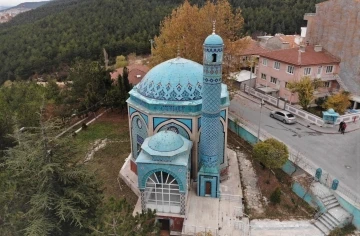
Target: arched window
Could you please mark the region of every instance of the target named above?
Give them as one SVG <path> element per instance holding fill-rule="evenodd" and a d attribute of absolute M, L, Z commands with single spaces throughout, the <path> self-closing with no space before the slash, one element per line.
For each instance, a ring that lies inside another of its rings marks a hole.
<path fill-rule="evenodd" d="M 167 173 L 162 171 L 158 171 L 151 175 L 147 180 L 145 188 L 145 198 L 146 208 L 149 208 L 158 212 L 173 213 L 180 213 L 181 208 L 180 203 L 180 198 L 179 185 L 175 178 L 171 175 Z"/>

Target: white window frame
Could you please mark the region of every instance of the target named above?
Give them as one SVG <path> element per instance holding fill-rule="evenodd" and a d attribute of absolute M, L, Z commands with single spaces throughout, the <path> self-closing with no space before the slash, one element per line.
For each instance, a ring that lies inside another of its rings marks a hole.
<path fill-rule="evenodd" d="M 280 66 L 281 66 L 280 62 L 276 61 L 274 61 L 274 69 L 279 70 L 280 70 Z"/>
<path fill-rule="evenodd" d="M 270 78 L 270 82 L 274 84 L 277 84 L 278 79 L 274 77 L 271 76 Z"/>
<path fill-rule="evenodd" d="M 158 171 L 149 176 L 146 182 L 144 194 L 145 201 L 146 207 L 158 211 L 156 212 L 175 213 L 180 213 L 181 209 L 181 195 L 179 191 L 179 185 L 174 176 L 162 171 Z M 157 173 L 160 177 L 159 179 Z"/>
<path fill-rule="evenodd" d="M 294 66 L 290 65 L 288 65 L 287 68 L 287 73 L 290 74 L 294 74 L 295 68 Z"/>
<path fill-rule="evenodd" d="M 269 65 L 268 64 L 268 60 L 265 58 L 262 59 L 262 64 L 265 66 Z"/>
<path fill-rule="evenodd" d="M 326 65 L 325 72 L 326 74 L 330 74 L 333 73 L 334 67 L 333 65 L 328 65 L 327 67 Z M 331 68 L 331 71 L 328 69 Z"/>
<path fill-rule="evenodd" d="M 267 75 L 263 73 L 261 73 L 261 79 L 263 80 L 267 80 Z"/>
<path fill-rule="evenodd" d="M 310 75 L 311 73 L 311 67 L 305 67 L 304 70 L 304 75 Z"/>

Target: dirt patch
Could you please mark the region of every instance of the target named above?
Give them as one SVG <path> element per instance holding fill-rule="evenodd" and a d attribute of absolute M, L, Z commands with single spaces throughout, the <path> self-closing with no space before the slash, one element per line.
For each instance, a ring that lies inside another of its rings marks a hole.
<path fill-rule="evenodd" d="M 245 158 L 249 161 L 241 161 L 246 164 L 240 167 L 243 169 L 246 168 L 253 168 L 257 178 L 256 184 L 250 182 L 243 184 L 244 188 L 245 204 L 246 213 L 253 219 L 258 219 L 265 218 L 286 220 L 293 219 L 308 219 L 312 218 L 314 211 L 308 204 L 292 192 L 291 188 L 293 180 L 291 176 L 288 175 L 280 169 L 272 171 L 266 168 L 263 168 L 257 160 L 252 159 L 252 146 L 234 133 L 230 131 L 228 133 L 228 143 L 230 147 L 242 153 L 244 153 L 243 158 Z M 280 188 L 281 192 L 281 200 L 279 204 L 274 204 L 270 202 L 270 197 L 276 188 Z M 242 182 L 246 181 L 249 177 L 251 170 L 243 171 L 242 169 Z M 254 207 L 254 199 L 258 198 L 263 206 L 263 211 L 258 209 L 260 207 Z M 260 196 L 257 196 L 256 189 L 260 191 Z M 246 188 L 250 188 L 250 190 L 246 190 Z"/>

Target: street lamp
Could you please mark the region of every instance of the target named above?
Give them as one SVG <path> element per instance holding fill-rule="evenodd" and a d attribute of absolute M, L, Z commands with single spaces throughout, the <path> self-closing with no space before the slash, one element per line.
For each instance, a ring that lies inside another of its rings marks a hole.
<path fill-rule="evenodd" d="M 259 142 L 260 134 L 261 125 L 261 121 L 262 109 L 263 105 L 265 105 L 265 103 L 263 99 L 261 99 L 260 108 L 260 115 L 258 128 L 257 141 L 258 142 Z"/>

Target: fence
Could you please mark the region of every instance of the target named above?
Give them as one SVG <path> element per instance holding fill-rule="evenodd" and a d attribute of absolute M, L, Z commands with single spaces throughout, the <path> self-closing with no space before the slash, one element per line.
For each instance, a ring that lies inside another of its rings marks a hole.
<path fill-rule="evenodd" d="M 315 176 L 316 170 L 318 166 L 302 154 L 294 149 L 288 146 L 289 154 L 289 160 L 312 176 Z M 249 129 L 248 132 L 253 133 L 257 132 L 258 127 L 245 120 L 230 110 L 229 113 L 229 119 L 233 121 L 238 120 L 238 125 L 242 126 L 245 125 Z M 360 205 L 360 197 L 355 193 L 347 187 L 340 183 L 337 188 L 336 192 L 340 193 L 344 195 L 355 203 Z M 332 181 L 337 178 L 333 176 L 324 170 L 323 171 L 321 182 L 327 186 L 331 189 Z M 270 138 L 276 138 L 267 132 L 261 129 L 260 136 L 260 140 L 264 140 Z"/>
<path fill-rule="evenodd" d="M 255 89 L 250 87 L 245 84 L 244 85 L 244 91 L 247 93 L 264 100 L 264 101 L 277 107 L 283 109 L 292 113 L 310 122 L 319 126 L 323 126 L 324 122 L 322 118 L 298 108 L 295 107 L 285 102 L 284 106 L 280 107 L 280 102 L 279 98 L 276 98 L 266 94 L 264 94 L 255 90 Z M 336 121 L 335 124 L 339 124 L 342 120 L 343 121 L 347 123 L 355 121 L 360 119 L 360 114 L 358 113 L 351 113 L 353 114 L 348 114 L 340 116 Z"/>
<path fill-rule="evenodd" d="M 324 124 L 324 123 L 323 119 L 315 115 L 300 109 L 298 109 L 288 104 L 285 104 L 285 110 L 290 112 L 294 114 L 319 126 L 323 126 Z"/>

